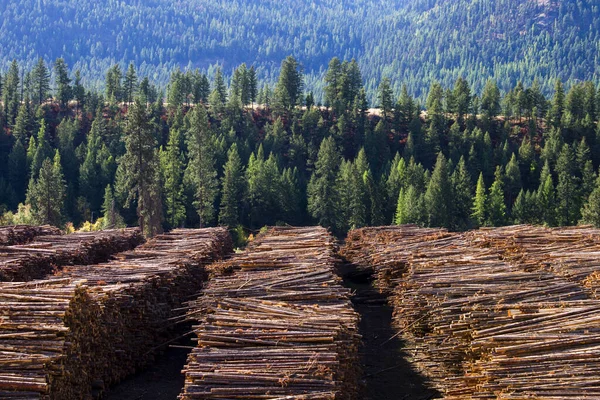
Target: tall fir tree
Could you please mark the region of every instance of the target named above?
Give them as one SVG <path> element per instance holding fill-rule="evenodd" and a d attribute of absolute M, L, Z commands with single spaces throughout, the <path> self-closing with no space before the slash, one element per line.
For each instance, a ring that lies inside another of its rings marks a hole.
<path fill-rule="evenodd" d="M 170 130 L 169 141 L 165 149 L 161 150 L 161 163 L 165 213 L 165 220 L 169 227 L 173 228 L 182 226 L 185 221 L 186 217 L 184 201 L 183 176 L 184 166 L 184 157 L 181 151 L 181 136 L 178 129 Z"/>
<path fill-rule="evenodd" d="M 240 216 L 241 212 L 240 205 L 242 204 L 245 186 L 243 166 L 236 143 L 233 143 L 228 152 L 228 159 L 224 167 L 224 172 L 221 179 L 222 185 L 222 194 L 219 215 L 219 225 L 234 227 L 240 225 Z"/>
<path fill-rule="evenodd" d="M 322 226 L 329 227 L 335 230 L 339 227 L 338 215 L 340 207 L 340 201 L 336 185 L 337 174 L 340 164 L 340 157 L 333 138 L 329 137 L 322 141 L 318 154 L 315 170 L 308 184 L 308 210 L 313 218 Z"/>

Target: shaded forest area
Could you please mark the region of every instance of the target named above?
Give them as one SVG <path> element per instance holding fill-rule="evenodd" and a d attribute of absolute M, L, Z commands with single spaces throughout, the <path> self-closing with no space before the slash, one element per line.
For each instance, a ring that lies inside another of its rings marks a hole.
<path fill-rule="evenodd" d="M 165 95 L 147 78 L 141 78 L 132 64 L 124 73 L 117 64 L 107 71 L 104 93 L 82 86 L 80 72 L 70 73 L 62 58 L 52 64 L 53 80 L 49 68 L 41 58 L 33 69 L 24 73 L 14 61 L 2 81 L 2 133 L 0 140 L 0 203 L 4 211 L 1 223 L 45 223 L 87 229 L 138 224 L 148 236 L 172 227 L 224 225 L 250 229 L 282 223 L 298 225 L 320 224 L 340 233 L 354 227 L 400 223 L 411 223 L 461 230 L 473 227 L 523 223 L 570 225 L 582 222 L 600 225 L 600 183 L 597 172 L 600 159 L 600 132 L 597 122 L 600 109 L 598 89 L 591 81 L 575 84 L 566 92 L 560 80 L 554 81 L 555 93 L 546 99 L 538 81 L 527 87 L 519 83 L 504 95 L 491 79 L 478 94 L 460 77 L 451 88 L 434 82 L 423 105 L 418 104 L 405 87 L 397 95 L 389 78 L 382 79 L 377 91 L 378 112 L 371 112 L 358 63 L 331 59 L 323 81 L 325 107 L 316 107 L 313 94 L 306 91 L 301 66 L 292 56 L 282 61 L 279 77 L 272 90 L 267 86 L 259 90 L 255 68 L 241 64 L 228 82 L 218 69 L 212 82 L 204 73 L 173 71 Z"/>
<path fill-rule="evenodd" d="M 41 55 L 47 63 L 61 56 L 85 77 L 87 85 L 100 87 L 106 70 L 117 62 L 125 69 L 131 60 L 141 75 L 150 76 L 161 86 L 165 86 L 174 67 L 204 70 L 212 79 L 217 63 L 229 77 L 234 68 L 243 62 L 256 66 L 260 79 L 270 83 L 276 83 L 280 61 L 292 53 L 305 68 L 307 87 L 314 92 L 318 100 L 323 100 L 323 75 L 330 58 L 356 59 L 363 71 L 368 100 L 374 104 L 379 81 L 387 75 L 399 92 L 403 83 L 416 98 L 424 99 L 431 82 L 435 80 L 450 88 L 460 75 L 469 81 L 475 91 L 480 92 L 488 79 L 495 79 L 502 90 L 507 91 L 521 81 L 529 87 L 537 77 L 546 96 L 552 92 L 555 79 L 559 78 L 566 83 L 589 80 L 599 83 L 597 54 L 600 43 L 600 19 L 596 2 L 591 0 L 568 1 L 540 0 L 393 0 L 318 0 L 301 2 L 289 0 L 198 0 L 184 1 L 162 0 L 142 1 L 136 0 L 99 2 L 92 0 L 8 0 L 0 3 L 0 19 L 2 26 L 0 65 L 7 66 L 14 57 L 30 69 Z"/>

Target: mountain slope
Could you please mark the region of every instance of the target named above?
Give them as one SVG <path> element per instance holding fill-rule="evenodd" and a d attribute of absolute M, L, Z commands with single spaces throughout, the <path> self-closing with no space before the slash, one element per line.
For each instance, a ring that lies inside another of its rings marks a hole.
<path fill-rule="evenodd" d="M 357 58 L 371 94 L 382 76 L 390 76 L 397 89 L 404 82 L 415 95 L 422 95 L 434 79 L 448 85 L 462 74 L 479 90 L 491 76 L 505 89 L 522 79 L 527 85 L 540 76 L 550 86 L 553 76 L 568 80 L 587 79 L 598 80 L 598 61 L 596 55 L 600 47 L 600 12 L 591 0 L 566 1 L 532 0 L 345 0 L 341 1 L 325 0 L 296 1 L 288 0 L 109 0 L 103 2 L 89 0 L 8 0 L 0 3 L 0 49 L 0 65 L 4 70 L 13 57 L 31 64 L 41 54 L 48 62 L 62 55 L 69 65 L 80 69 L 89 80 L 102 81 L 104 72 L 111 63 L 134 61 L 142 73 L 164 84 L 174 66 L 206 69 L 217 62 L 227 71 L 241 62 L 258 65 L 262 78 L 273 79 L 283 58 L 291 53 L 305 66 L 308 86 L 321 91 L 314 77 L 321 75 L 331 57 Z"/>

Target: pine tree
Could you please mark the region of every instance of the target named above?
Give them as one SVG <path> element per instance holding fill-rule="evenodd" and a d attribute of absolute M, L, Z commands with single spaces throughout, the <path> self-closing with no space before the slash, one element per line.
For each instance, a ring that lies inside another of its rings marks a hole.
<path fill-rule="evenodd" d="M 424 202 L 427 215 L 427 222 L 429 226 L 436 227 L 449 227 L 452 210 L 452 191 L 451 187 L 447 161 L 441 152 L 439 153 L 437 159 L 435 167 L 425 193 Z"/>
<path fill-rule="evenodd" d="M 137 86 L 137 81 L 138 81 L 136 72 L 133 63 L 130 63 L 124 79 L 123 86 L 123 93 L 125 102 L 130 103 L 132 102 L 137 92 L 138 87 Z"/>
<path fill-rule="evenodd" d="M 68 75 L 68 69 L 66 64 L 63 58 L 58 58 L 55 62 L 54 66 L 56 87 L 56 96 L 60 104 L 63 109 L 67 107 L 69 101 L 72 97 L 72 89 L 70 85 L 71 81 Z"/>
<path fill-rule="evenodd" d="M 342 64 L 339 59 L 340 58 L 335 57 L 330 60 L 327 71 L 324 78 L 325 87 L 324 88 L 324 92 L 325 104 L 330 107 L 337 114 L 341 114 L 343 105 L 341 96 L 342 88 Z"/>
<path fill-rule="evenodd" d="M 238 226 L 240 222 L 240 206 L 243 200 L 244 190 L 244 175 L 242 162 L 239 155 L 236 143 L 233 143 L 228 152 L 228 160 L 224 167 L 224 172 L 221 179 L 222 185 L 222 192 L 219 216 L 219 224 L 232 227 Z"/>
<path fill-rule="evenodd" d="M 254 103 L 257 101 L 258 89 L 258 80 L 256 70 L 254 66 L 251 66 L 248 72 L 248 79 L 249 97 L 250 101 L 254 107 Z"/>
<path fill-rule="evenodd" d="M 294 57 L 288 56 L 282 63 L 279 78 L 274 91 L 274 102 L 277 108 L 284 110 L 290 110 L 299 104 L 304 87 L 302 69 L 301 67 Z"/>
<path fill-rule="evenodd" d="M 308 210 L 321 226 L 337 229 L 339 225 L 338 214 L 340 207 L 339 195 L 336 189 L 336 178 L 340 163 L 340 156 L 335 145 L 335 141 L 331 136 L 322 141 L 318 154 L 315 170 L 308 184 Z"/>
<path fill-rule="evenodd" d="M 396 210 L 396 206 L 393 200 L 398 199 L 400 190 L 404 187 L 405 183 L 406 167 L 405 159 L 400 157 L 399 153 L 397 153 L 394 159 L 386 182 L 388 206 L 386 210 L 386 224 L 394 221 L 394 213 Z"/>
<path fill-rule="evenodd" d="M 215 216 L 215 199 L 217 195 L 218 189 L 217 173 L 215 165 L 215 140 L 214 135 L 210 128 L 206 109 L 202 105 L 198 105 L 189 113 L 189 121 L 190 127 L 187 134 L 187 144 L 189 151 L 189 162 L 186 171 L 186 180 L 194 188 L 195 196 L 195 200 L 194 204 L 200 218 L 200 226 L 203 227 L 213 223 Z"/>
<path fill-rule="evenodd" d="M 33 143 L 37 143 L 31 162 L 31 176 L 36 178 L 44 160 L 52 157 L 52 150 L 49 143 L 48 144 L 46 123 L 43 118 L 41 121 L 39 130 L 37 136 L 37 140 Z"/>
<path fill-rule="evenodd" d="M 555 85 L 555 93 L 552 101 L 552 105 L 550 109 L 550 119 L 554 127 L 557 128 L 561 125 L 565 104 L 565 94 L 562 82 L 558 78 Z"/>
<path fill-rule="evenodd" d="M 103 205 L 102 204 L 103 222 L 103 229 L 108 229 L 123 228 L 126 226 L 122 217 L 119 213 L 118 210 L 113 190 L 111 185 L 107 185 L 105 189 Z"/>
<path fill-rule="evenodd" d="M 521 189 L 512 207 L 512 216 L 515 224 L 522 224 L 530 222 L 530 215 L 526 198 L 525 190 Z"/>
<path fill-rule="evenodd" d="M 120 102 L 122 99 L 122 73 L 121 68 L 119 64 L 116 64 L 107 71 L 105 84 L 106 90 L 106 98 L 111 102 Z"/>
<path fill-rule="evenodd" d="M 369 224 L 370 200 L 367 184 L 367 180 L 370 170 L 364 149 L 361 149 L 357 157 L 352 166 L 350 179 L 348 213 L 348 222 L 351 228 L 360 228 Z"/>
<path fill-rule="evenodd" d="M 103 178 L 101 167 L 102 159 L 99 154 L 102 146 L 102 137 L 106 129 L 102 115 L 98 115 L 93 122 L 90 132 L 87 138 L 86 151 L 85 158 L 79 169 L 79 186 L 81 195 L 86 199 L 90 206 L 90 210 L 98 215 L 101 208 L 103 191 L 108 182 Z"/>
<path fill-rule="evenodd" d="M 389 78 L 385 77 L 381 80 L 378 90 L 378 95 L 377 99 L 379 104 L 379 107 L 382 113 L 384 121 L 390 116 L 393 106 L 393 93 L 390 82 Z"/>
<path fill-rule="evenodd" d="M 470 205 L 473 197 L 473 192 L 470 174 L 467 169 L 465 160 L 462 155 L 451 177 L 452 189 L 452 194 L 451 198 L 453 199 L 452 206 L 451 223 L 450 225 L 453 230 L 466 230 L 471 226 L 470 219 L 471 209 Z"/>
<path fill-rule="evenodd" d="M 213 89 L 209 97 L 208 101 L 211 106 L 217 110 L 220 111 L 227 101 L 227 90 L 221 68 L 219 67 L 216 71 L 213 83 Z"/>
<path fill-rule="evenodd" d="M 500 92 L 498 87 L 495 81 L 489 80 L 486 84 L 483 91 L 481 99 L 481 110 L 487 120 L 490 120 L 498 116 L 501 110 L 500 103 Z"/>
<path fill-rule="evenodd" d="M 119 168 L 117 172 L 117 190 L 125 199 L 125 206 L 129 207 L 133 201 L 137 201 L 137 213 L 141 232 L 147 236 L 152 236 L 161 231 L 161 222 L 157 215 L 162 212 L 162 206 L 159 195 L 158 176 L 159 161 L 155 150 L 156 146 L 156 141 L 154 133 L 155 128 L 152 123 L 150 110 L 137 99 L 136 99 L 128 112 L 124 135 L 126 152 L 120 159 Z"/>
<path fill-rule="evenodd" d="M 594 189 L 586 200 L 581 212 L 582 216 L 581 223 L 586 224 L 590 224 L 600 228 L 600 176 L 596 181 Z"/>
<path fill-rule="evenodd" d="M 558 176 L 558 183 L 556 189 L 556 203 L 557 201 L 556 214 L 557 222 L 559 226 L 566 226 L 575 224 L 579 219 L 579 180 L 575 175 L 575 156 L 571 148 L 568 144 L 564 144 L 557 161 L 556 168 L 556 172 Z"/>
<path fill-rule="evenodd" d="M 58 150 L 57 150 L 54 157 L 54 163 L 50 158 L 46 158 L 38 172 L 38 178 L 32 178 L 29 185 L 27 196 L 27 203 L 31 205 L 33 215 L 36 221 L 40 224 L 49 224 L 57 226 L 61 224 L 62 220 L 62 210 L 65 193 L 65 185 L 61 170 L 60 157 Z"/>
<path fill-rule="evenodd" d="M 494 182 L 490 188 L 488 200 L 489 199 L 487 224 L 490 226 L 500 226 L 504 225 L 506 218 L 506 211 L 505 198 L 503 188 L 503 176 L 502 169 L 499 165 L 496 170 Z"/>
<path fill-rule="evenodd" d="M 170 130 L 169 141 L 166 148 L 161 151 L 161 163 L 163 179 L 163 185 L 165 213 L 165 220 L 169 226 L 173 228 L 181 226 L 186 218 L 184 199 L 183 178 L 184 158 L 180 148 L 181 144 L 181 137 L 178 129 Z"/>
<path fill-rule="evenodd" d="M 395 221 L 396 225 L 411 224 L 417 224 L 422 225 L 427 218 L 424 203 L 424 195 L 416 189 L 413 185 L 409 185 L 406 189 L 401 189 L 398 200 Z"/>
<path fill-rule="evenodd" d="M 32 71 L 33 88 L 35 93 L 34 102 L 39 105 L 48 99 L 50 90 L 50 73 L 42 57 L 41 56 Z"/>
<path fill-rule="evenodd" d="M 27 184 L 27 177 L 28 173 L 27 164 L 27 157 L 25 148 L 20 140 L 16 140 L 9 155 L 8 166 L 8 181 L 10 185 L 15 192 L 17 204 L 23 201 L 25 197 L 25 192 Z"/>
<path fill-rule="evenodd" d="M 20 78 L 19 77 L 19 67 L 17 61 L 13 60 L 6 75 L 5 76 L 2 93 L 2 103 L 4 107 L 4 115 L 7 125 L 13 125 L 17 116 L 20 102 L 19 91 Z"/>
<path fill-rule="evenodd" d="M 505 175 L 504 184 L 506 199 L 509 205 L 513 203 L 520 190 L 522 189 L 521 175 L 520 170 L 515 154 L 513 153 L 511 158 L 505 169 Z"/>
<path fill-rule="evenodd" d="M 488 219 L 488 200 L 487 196 L 486 189 L 483 177 L 483 173 L 480 173 L 477 184 L 474 201 L 473 202 L 472 212 L 471 216 L 476 225 L 481 226 L 485 226 Z"/>

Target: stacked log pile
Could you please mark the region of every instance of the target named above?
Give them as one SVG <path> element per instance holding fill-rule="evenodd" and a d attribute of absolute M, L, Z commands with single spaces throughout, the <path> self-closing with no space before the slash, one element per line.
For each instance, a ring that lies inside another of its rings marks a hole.
<path fill-rule="evenodd" d="M 61 233 L 60 229 L 49 225 L 40 226 L 22 225 L 17 225 L 13 226 L 6 226 L 0 227 L 0 246 L 18 245 L 28 243 L 38 236 L 53 235 L 60 235 Z"/>
<path fill-rule="evenodd" d="M 186 381 L 180 399 L 358 399 L 359 387 L 358 347 L 361 338 L 358 332 L 358 315 L 352 308 L 349 290 L 342 287 L 341 281 L 334 271 L 336 262 L 333 237 L 323 228 L 307 228 L 274 228 L 257 238 L 246 251 L 215 267 L 217 271 L 233 271 L 230 275 L 218 277 L 211 280 L 198 300 L 190 303 L 189 317 L 199 323 L 195 328 L 198 344 L 189 356 L 185 369 Z"/>
<path fill-rule="evenodd" d="M 98 320 L 100 309 L 91 299 L 81 281 L 74 281 L 67 279 L 52 279 L 25 283 L 0 283 L 0 399 L 81 399 L 90 384 L 89 376 L 84 372 L 87 365 L 95 361 L 89 355 L 100 335 Z"/>
<path fill-rule="evenodd" d="M 134 228 L 129 229 L 109 230 L 96 232 L 78 233 L 67 235 L 55 235 L 39 236 L 32 242 L 24 245 L 0 246 L 0 281 L 17 281 L 21 282 L 44 278 L 52 273 L 56 269 L 66 265 L 79 264 L 85 265 L 105 262 L 114 254 L 134 248 L 144 241 L 139 229 Z"/>
<path fill-rule="evenodd" d="M 59 275 L 75 280 L 85 280 L 90 289 L 90 294 L 102 309 L 100 325 L 108 328 L 108 332 L 100 338 L 94 357 L 95 361 L 89 372 L 99 390 L 113 384 L 153 361 L 157 351 L 164 349 L 175 333 L 175 320 L 185 315 L 184 303 L 199 292 L 206 278 L 205 265 L 220 260 L 234 248 L 227 228 L 209 228 L 205 229 L 180 229 L 154 238 L 132 251 L 119 254 L 116 259 L 106 264 L 65 267 Z"/>
<path fill-rule="evenodd" d="M 402 226 L 376 227 L 362 228 L 350 231 L 344 245 L 340 251 L 340 255 L 356 266 L 359 270 L 374 274 L 374 283 L 382 293 L 390 294 L 406 271 L 408 261 L 412 254 L 416 252 L 422 247 L 428 248 L 445 246 L 447 241 L 455 235 L 444 229 L 430 228 L 422 228 L 415 225 L 404 225 Z"/>
<path fill-rule="evenodd" d="M 205 275 L 203 265 L 219 259 L 233 248 L 228 230 L 221 228 L 197 230 L 178 230 L 170 234 L 161 235 L 135 250 L 119 254 L 113 262 L 96 266 L 69 266 L 57 273 L 53 278 L 23 283 L 0 283 L 0 398 L 21 399 L 52 399 L 61 400 L 90 399 L 108 385 L 121 379 L 152 359 L 155 351 L 166 347 L 173 334 L 173 317 L 185 317 L 186 308 L 181 305 L 200 290 L 201 281 Z"/>
<path fill-rule="evenodd" d="M 442 239 L 442 246 L 433 239 L 407 252 L 398 249 L 405 240 L 402 236 L 409 227 L 388 228 L 400 233 L 397 243 L 384 250 L 376 249 L 370 257 L 376 261 L 380 254 L 386 254 L 391 266 L 397 261 L 403 270 L 389 302 L 394 306 L 394 321 L 399 333 L 406 340 L 413 363 L 447 399 L 560 399 L 569 398 L 590 399 L 600 397 L 600 385 L 597 378 L 600 367 L 600 302 L 589 289 L 598 273 L 599 236 L 596 230 L 586 227 L 551 229 L 541 227 L 515 226 L 458 234 Z M 365 237 L 368 249 L 379 239 Z M 410 232 L 407 241 L 412 245 Z"/>
<path fill-rule="evenodd" d="M 586 288 L 593 297 L 598 298 L 600 294 L 600 230 L 587 226 L 560 228 L 550 228 L 526 226 L 518 226 L 493 229 L 480 230 L 470 233 L 471 239 L 476 245 L 495 248 L 502 252 L 503 257 L 527 270 L 535 270 L 540 269 L 548 271 L 580 284 Z"/>

